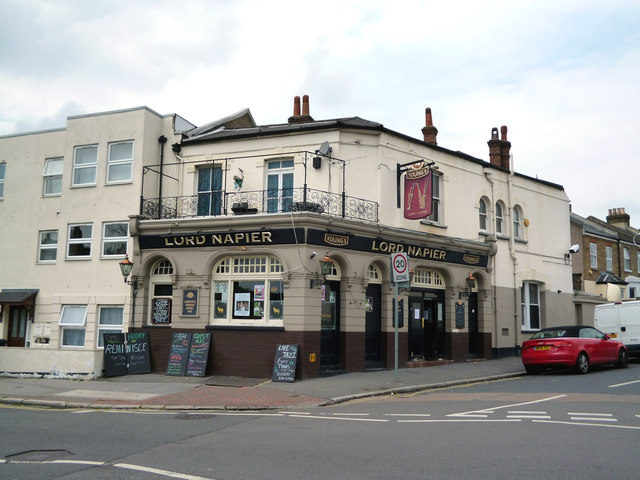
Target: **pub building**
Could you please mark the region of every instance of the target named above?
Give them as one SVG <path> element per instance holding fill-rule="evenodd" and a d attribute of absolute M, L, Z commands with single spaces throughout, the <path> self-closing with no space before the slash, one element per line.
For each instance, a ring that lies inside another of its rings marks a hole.
<path fill-rule="evenodd" d="M 315 121 L 310 115 L 308 96 L 294 98 L 293 114 L 286 123 L 258 126 L 248 109 L 184 133 L 172 147 L 173 158 L 143 168 L 139 213 L 129 216 L 132 270 L 128 330 L 148 332 L 152 371 L 165 372 L 174 332 L 211 333 L 206 374 L 270 378 L 278 344 L 299 345 L 296 379 L 394 367 L 394 308 L 398 315 L 400 368 L 517 354 L 518 344 L 532 332 L 561 318 L 565 323 L 575 316 L 570 264 L 564 260 L 569 240 L 569 201 L 561 185 L 515 173 L 506 127 L 491 130 L 488 161 L 438 146 L 430 109 L 426 109 L 421 140 L 387 129 L 382 124 L 354 117 Z M 393 285 L 391 255 L 406 252 L 411 282 Z"/>

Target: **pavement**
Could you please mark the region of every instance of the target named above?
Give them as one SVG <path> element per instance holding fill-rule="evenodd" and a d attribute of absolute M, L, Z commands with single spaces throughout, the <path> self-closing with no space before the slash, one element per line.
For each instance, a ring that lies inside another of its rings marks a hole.
<path fill-rule="evenodd" d="M 203 377 L 178 377 L 155 373 L 84 380 L 12 377 L 0 377 L 0 404 L 62 408 L 89 409 L 156 409 L 179 410 L 258 410 L 332 405 L 360 398 L 420 391 L 514 377 L 525 373 L 519 356 L 499 359 L 471 361 L 418 368 L 402 368 L 396 373 L 394 369 L 351 373 L 296 381 L 292 383 L 276 382 L 266 379 L 215 376 Z"/>

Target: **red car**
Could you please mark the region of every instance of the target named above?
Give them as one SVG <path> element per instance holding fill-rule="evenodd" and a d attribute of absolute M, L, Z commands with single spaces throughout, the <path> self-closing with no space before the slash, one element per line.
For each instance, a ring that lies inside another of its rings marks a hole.
<path fill-rule="evenodd" d="M 542 329 L 522 343 L 522 361 L 527 373 L 533 374 L 550 367 L 564 367 L 575 368 L 578 373 L 584 374 L 588 372 L 591 365 L 614 364 L 620 368 L 626 368 L 628 364 L 628 352 L 623 343 L 613 339 L 595 328 L 586 326 L 562 326 Z"/>

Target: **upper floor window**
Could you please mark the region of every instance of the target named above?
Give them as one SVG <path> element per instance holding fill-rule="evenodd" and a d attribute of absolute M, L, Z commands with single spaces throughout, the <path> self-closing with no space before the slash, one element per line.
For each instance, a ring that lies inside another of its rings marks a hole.
<path fill-rule="evenodd" d="M 266 174 L 267 202 L 266 209 L 267 213 L 287 212 L 291 209 L 293 202 L 294 174 L 294 159 L 283 159 L 281 160 L 272 160 L 267 162 L 266 167 Z"/>
<path fill-rule="evenodd" d="M 496 230 L 496 234 L 503 234 L 503 207 L 501 203 L 497 202 L 495 206 L 495 214 Z"/>
<path fill-rule="evenodd" d="M 623 252 L 624 271 L 629 272 L 631 271 L 631 265 L 630 252 L 629 248 L 624 247 Z"/>
<path fill-rule="evenodd" d="M 482 232 L 488 231 L 488 212 L 487 203 L 483 197 L 479 201 L 479 227 Z"/>
<path fill-rule="evenodd" d="M 606 246 L 605 248 L 606 264 L 606 270 L 610 272 L 613 271 L 613 250 L 611 246 Z"/>
<path fill-rule="evenodd" d="M 102 255 L 106 257 L 111 256 L 124 256 L 127 252 L 127 243 L 129 234 L 127 222 L 113 222 L 103 224 Z"/>
<path fill-rule="evenodd" d="M 442 223 L 442 201 L 441 203 L 442 195 L 442 186 L 441 176 L 432 171 L 432 212 L 427 218 L 427 220 L 437 223 Z"/>
<path fill-rule="evenodd" d="M 92 224 L 72 224 L 74 225 L 69 225 L 67 245 L 67 258 L 90 258 L 91 254 L 92 236 Z"/>
<path fill-rule="evenodd" d="M 78 186 L 95 185 L 96 183 L 98 146 L 96 145 L 89 146 L 75 147 L 74 154 L 72 181 L 72 186 Z"/>
<path fill-rule="evenodd" d="M 637 268 L 636 270 L 639 274 L 640 272 L 640 252 L 637 252 Z"/>
<path fill-rule="evenodd" d="M 44 190 L 43 192 L 44 196 L 49 196 L 60 195 L 62 190 L 63 160 L 62 156 L 59 158 L 50 158 L 45 160 L 45 165 L 43 174 L 44 182 Z"/>
<path fill-rule="evenodd" d="M 525 281 L 521 289 L 522 325 L 522 330 L 536 330 L 540 329 L 540 308 L 539 285 L 536 283 Z"/>
<path fill-rule="evenodd" d="M 4 198 L 5 174 L 6 174 L 6 163 L 0 163 L 0 200 Z"/>
<path fill-rule="evenodd" d="M 513 209 L 513 235 L 514 239 L 523 239 L 522 214 L 520 207 L 516 205 Z"/>
<path fill-rule="evenodd" d="M 107 184 L 116 183 L 131 182 L 132 178 L 133 150 L 133 141 L 113 143 L 109 144 L 109 150 L 107 172 Z"/>
<path fill-rule="evenodd" d="M 66 346 L 83 347 L 85 343 L 85 327 L 87 312 L 87 305 L 63 305 L 58 325 L 61 327 L 61 345 Z"/>
<path fill-rule="evenodd" d="M 590 267 L 594 269 L 598 269 L 597 252 L 597 245 L 594 243 L 590 243 Z"/>
<path fill-rule="evenodd" d="M 58 230 L 50 230 L 48 231 L 41 231 L 39 234 L 39 248 L 38 263 L 55 263 L 57 257 L 58 237 Z"/>
<path fill-rule="evenodd" d="M 221 166 L 198 167 L 197 192 L 198 196 L 197 211 L 197 215 L 202 216 L 217 215 L 221 215 L 222 199 L 222 181 L 223 175 Z"/>

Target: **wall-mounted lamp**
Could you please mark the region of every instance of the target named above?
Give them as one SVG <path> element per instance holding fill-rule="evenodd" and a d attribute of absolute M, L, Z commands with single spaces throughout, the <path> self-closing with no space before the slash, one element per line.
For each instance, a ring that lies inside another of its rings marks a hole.
<path fill-rule="evenodd" d="M 322 279 L 312 279 L 311 281 L 310 288 L 318 288 L 325 284 L 327 275 L 331 274 L 333 267 L 334 261 L 327 253 L 323 258 L 319 260 L 321 267 Z"/>
<path fill-rule="evenodd" d="M 466 284 L 466 288 L 467 287 L 465 291 L 459 292 L 459 298 L 469 298 L 471 294 L 473 289 L 476 285 L 476 280 L 471 271 L 469 274 L 465 280 Z"/>
<path fill-rule="evenodd" d="M 126 255 L 124 260 L 119 263 L 121 273 L 123 277 L 125 284 L 130 285 L 135 289 L 137 288 L 137 278 L 132 275 L 130 280 L 127 279 L 131 273 L 134 263 L 129 260 L 128 255 Z"/>

